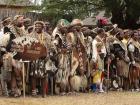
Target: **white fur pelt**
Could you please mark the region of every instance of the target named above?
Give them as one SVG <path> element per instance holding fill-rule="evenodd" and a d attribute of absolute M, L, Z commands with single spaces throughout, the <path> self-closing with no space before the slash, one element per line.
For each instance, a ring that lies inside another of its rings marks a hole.
<path fill-rule="evenodd" d="M 0 46 L 5 47 L 8 45 L 10 38 L 10 34 L 8 33 L 6 33 L 0 36 Z"/>
<path fill-rule="evenodd" d="M 8 71 L 10 70 L 11 71 L 10 69 L 13 69 L 11 68 L 13 66 L 14 68 L 16 68 L 16 69 L 21 69 L 22 68 L 22 64 L 20 62 L 14 59 L 13 59 L 13 54 L 12 53 L 6 53 L 6 54 L 4 54 L 4 56 L 3 56 L 3 63 L 4 63 L 4 67 L 5 69 L 9 69 Z M 10 67 L 10 68 L 9 68 Z"/>
<path fill-rule="evenodd" d="M 14 43 L 18 45 L 22 45 L 22 46 L 26 45 L 30 46 L 34 43 L 39 43 L 39 42 L 36 38 L 29 36 L 26 35 L 26 36 L 19 37 L 13 40 Z"/>
<path fill-rule="evenodd" d="M 12 60 L 13 58 L 10 53 L 5 54 L 3 56 L 3 60 L 2 58 L 3 62 L 3 66 L 4 70 L 8 71 L 12 71 Z"/>
<path fill-rule="evenodd" d="M 70 83 L 72 87 L 73 90 L 79 92 L 81 88 L 82 90 L 82 91 L 86 89 L 87 85 L 87 80 L 86 76 L 78 76 L 77 75 L 73 76 L 70 80 Z"/>
<path fill-rule="evenodd" d="M 53 60 L 48 59 L 45 65 L 45 69 L 48 71 L 52 71 L 53 73 L 56 72 L 57 68 L 56 67 L 52 61 Z"/>

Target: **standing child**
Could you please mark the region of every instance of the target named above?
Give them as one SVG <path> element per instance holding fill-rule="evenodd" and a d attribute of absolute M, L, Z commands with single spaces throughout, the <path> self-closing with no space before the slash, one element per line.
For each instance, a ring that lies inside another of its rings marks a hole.
<path fill-rule="evenodd" d="M 104 92 L 103 88 L 102 84 L 103 86 L 103 76 L 104 64 L 104 60 L 102 56 L 103 56 L 102 52 L 101 51 L 103 44 L 100 42 L 99 41 L 96 45 L 97 49 L 97 60 L 95 64 L 95 68 L 92 75 L 93 77 L 93 82 L 92 87 L 91 85 L 92 90 L 98 92 L 96 91 L 103 93 Z"/>

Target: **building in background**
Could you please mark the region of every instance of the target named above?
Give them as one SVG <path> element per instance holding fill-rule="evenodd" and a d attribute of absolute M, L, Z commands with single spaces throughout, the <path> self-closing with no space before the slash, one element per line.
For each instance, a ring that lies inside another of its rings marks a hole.
<path fill-rule="evenodd" d="M 14 17 L 16 15 L 24 15 L 24 16 L 32 19 L 32 21 L 38 20 L 41 15 L 39 15 L 41 14 L 37 12 L 32 10 L 36 4 L 33 3 L 36 3 L 31 0 L 0 0 L 0 20 L 4 19 L 2 18 L 4 17 L 11 16 L 9 17 Z"/>

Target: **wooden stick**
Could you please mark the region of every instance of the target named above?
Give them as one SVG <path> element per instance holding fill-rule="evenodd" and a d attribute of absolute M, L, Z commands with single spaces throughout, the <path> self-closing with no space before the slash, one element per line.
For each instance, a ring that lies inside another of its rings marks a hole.
<path fill-rule="evenodd" d="M 23 79 L 22 78 L 23 86 L 23 95 L 24 99 L 26 94 L 25 93 L 25 86 L 26 88 L 25 81 L 25 68 L 24 63 L 29 63 L 31 61 L 21 61 L 23 60 L 19 61 L 22 63 L 22 67 Z"/>
<path fill-rule="evenodd" d="M 110 78 L 109 73 L 110 75 L 110 70 L 109 72 L 110 68 L 110 64 L 109 59 L 111 58 L 108 58 L 107 71 L 107 91 L 108 91 L 110 80 L 109 80 Z"/>
<path fill-rule="evenodd" d="M 53 95 L 53 77 L 51 75 L 50 79 L 51 77 L 51 95 Z"/>
<path fill-rule="evenodd" d="M 27 62 L 27 66 L 26 73 L 26 83 L 30 82 L 29 81 L 29 74 L 30 64 L 31 63 Z"/>
<path fill-rule="evenodd" d="M 22 66 L 23 78 L 23 98 L 25 98 L 25 69 L 24 62 L 22 62 Z"/>

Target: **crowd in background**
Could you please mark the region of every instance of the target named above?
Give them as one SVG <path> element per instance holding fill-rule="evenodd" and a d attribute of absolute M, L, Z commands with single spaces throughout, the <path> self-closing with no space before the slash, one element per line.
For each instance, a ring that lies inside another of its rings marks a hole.
<path fill-rule="evenodd" d="M 25 74 L 26 94 L 34 96 L 42 95 L 44 98 L 48 94 L 66 95 L 66 94 L 70 95 L 79 92 L 95 92 L 103 93 L 109 90 L 128 91 L 128 90 L 135 91 L 139 91 L 140 86 L 139 82 L 140 78 L 140 30 L 122 29 L 117 26 L 117 24 L 109 24 L 103 20 L 99 20 L 96 27 L 84 26 L 82 21 L 79 19 L 73 19 L 71 23 L 65 19 L 59 20 L 55 28 L 52 27 L 51 23 L 47 22 L 39 21 L 35 21 L 32 25 L 31 19 L 25 17 L 21 15 L 18 15 L 13 18 L 9 17 L 5 17 L 1 22 L 3 26 L 0 32 L 0 58 L 1 76 L 0 80 L 1 86 L 1 95 L 5 96 L 20 97 L 23 93 L 23 78 L 22 65 L 20 61 L 21 59 L 17 52 L 16 53 L 12 51 L 12 44 L 13 40 L 24 37 L 28 37 L 27 41 L 31 38 L 35 38 L 42 45 L 47 49 L 46 56 L 41 57 L 35 60 L 29 60 L 29 62 L 25 64 Z M 20 40 L 21 45 L 24 46 L 28 43 L 23 43 L 24 41 Z"/>

